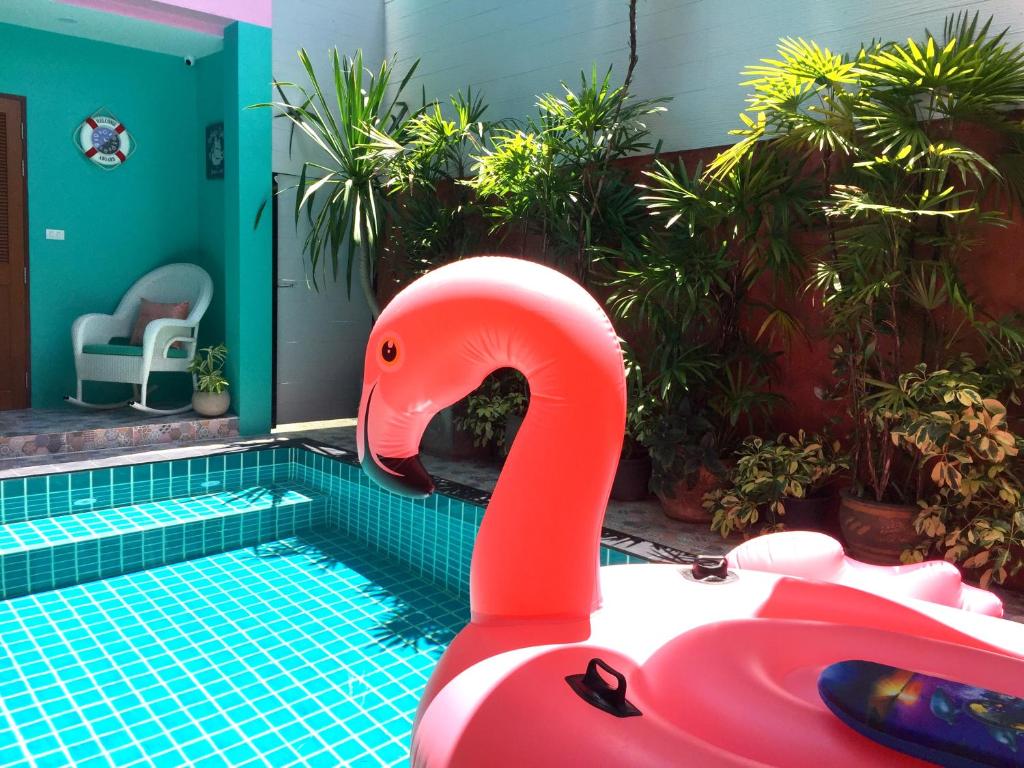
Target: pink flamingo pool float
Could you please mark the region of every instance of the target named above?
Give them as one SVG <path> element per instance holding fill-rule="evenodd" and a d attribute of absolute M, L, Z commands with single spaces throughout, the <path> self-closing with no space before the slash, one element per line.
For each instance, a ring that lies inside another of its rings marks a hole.
<path fill-rule="evenodd" d="M 572 280 L 539 264 L 484 256 L 442 267 L 408 286 L 382 313 L 368 342 L 358 428 L 361 465 L 384 488 L 425 497 L 434 487 L 417 456 L 422 433 L 435 413 L 461 399 L 498 367 L 517 367 L 530 382 L 530 407 L 487 508 L 473 554 L 470 583 L 471 620 L 442 657 L 423 695 L 414 728 L 412 761 L 415 766 L 589 766 L 909 766 L 927 763 L 859 734 L 829 711 L 817 689 L 822 670 L 854 658 L 1024 698 L 1024 627 L 1001 619 L 998 599 L 962 584 L 956 569 L 942 563 L 884 570 L 846 559 L 837 542 L 817 534 L 781 534 L 749 542 L 722 559 L 702 559 L 694 567 L 664 564 L 597 567 L 601 524 L 621 446 L 625 409 L 624 367 L 615 331 L 597 303 Z M 1009 749 L 1017 735 L 1012 724 L 997 731 Z M 965 718 L 947 707 L 944 718 Z"/>

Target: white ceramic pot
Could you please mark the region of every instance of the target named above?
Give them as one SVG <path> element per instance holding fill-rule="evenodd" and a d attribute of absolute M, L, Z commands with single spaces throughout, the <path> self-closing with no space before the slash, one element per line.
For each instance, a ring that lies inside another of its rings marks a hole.
<path fill-rule="evenodd" d="M 201 392 L 197 391 L 193 393 L 192 402 L 193 411 L 201 415 L 211 417 L 220 416 L 227 412 L 230 405 L 230 395 L 227 391 L 220 393 Z"/>

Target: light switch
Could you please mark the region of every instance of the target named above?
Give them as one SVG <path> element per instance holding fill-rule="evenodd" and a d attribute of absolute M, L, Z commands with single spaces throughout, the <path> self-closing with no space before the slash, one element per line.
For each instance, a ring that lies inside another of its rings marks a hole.
<path fill-rule="evenodd" d="M 45 229 L 45 236 L 47 240 L 56 240 L 63 241 L 65 238 L 65 231 L 61 229 Z"/>

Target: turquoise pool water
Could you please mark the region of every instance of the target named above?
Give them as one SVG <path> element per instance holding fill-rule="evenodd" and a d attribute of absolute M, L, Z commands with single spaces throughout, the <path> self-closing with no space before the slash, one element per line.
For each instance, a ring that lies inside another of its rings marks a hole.
<path fill-rule="evenodd" d="M 296 446 L 189 460 L 0 482 L 0 641 L 0 766 L 369 766 L 406 765 L 410 730 L 419 694 L 446 645 L 467 620 L 468 560 L 483 510 L 471 490 L 447 486 L 451 493 L 416 502 L 395 497 L 370 485 L 349 457 L 334 458 Z M 630 556 L 602 547 L 602 562 L 627 562 Z"/>

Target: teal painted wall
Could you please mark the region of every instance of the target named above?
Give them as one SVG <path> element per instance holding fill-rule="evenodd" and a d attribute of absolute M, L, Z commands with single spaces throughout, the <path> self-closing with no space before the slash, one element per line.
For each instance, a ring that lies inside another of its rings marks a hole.
<path fill-rule="evenodd" d="M 208 271 L 213 279 L 216 296 L 225 297 L 225 242 L 224 209 L 226 184 L 224 179 L 207 179 L 205 175 L 205 156 L 201 151 L 199 161 L 197 198 L 198 214 L 197 246 Z M 217 53 L 198 60 L 194 66 L 197 77 L 197 98 L 196 103 L 199 133 L 205 138 L 205 126 L 225 120 L 224 85 L 226 77 L 224 53 Z M 214 345 L 226 341 L 225 300 L 212 305 L 200 329 L 200 346 Z"/>
<path fill-rule="evenodd" d="M 181 58 L 0 24 L 0 91 L 26 96 L 32 395 L 33 407 L 55 407 L 75 385 L 69 330 L 74 319 L 85 312 L 110 312 L 133 280 L 159 265 L 178 260 L 201 261 L 197 252 L 196 170 L 202 158 L 196 111 L 196 73 L 183 65 Z M 106 172 L 84 158 L 71 139 L 74 130 L 84 117 L 104 107 L 123 122 L 137 142 L 137 150 L 122 167 Z M 48 241 L 44 237 L 45 228 L 65 229 L 65 241 Z"/>
<path fill-rule="evenodd" d="M 232 385 L 232 397 L 239 415 L 239 428 L 244 435 L 269 431 L 271 418 L 272 363 L 272 264 L 271 215 L 262 216 L 258 227 L 254 227 L 254 217 L 261 204 L 269 200 L 271 192 L 271 112 L 266 109 L 248 109 L 250 105 L 269 101 L 271 97 L 271 31 L 267 28 L 238 22 L 225 29 L 225 136 L 238 138 L 227 143 L 225 165 L 225 278 L 228 312 L 226 318 L 227 343 L 230 350 L 227 373 Z"/>
<path fill-rule="evenodd" d="M 0 24 L 0 92 L 26 96 L 32 388 L 32 407 L 58 407 L 76 383 L 69 330 L 75 317 L 88 312 L 111 312 L 132 281 L 157 266 L 179 260 L 201 264 L 215 282 L 214 300 L 200 328 L 201 346 L 226 341 L 230 349 L 228 372 L 235 409 L 244 435 L 269 430 L 271 402 L 271 236 L 269 215 L 257 230 L 251 225 L 258 206 L 270 195 L 270 112 L 245 108 L 270 98 L 271 37 L 269 28 L 235 23 L 226 30 L 224 52 L 201 59 L 190 69 L 177 57 Z M 137 152 L 120 168 L 106 172 L 84 158 L 71 139 L 80 120 L 103 107 L 123 121 L 137 143 Z M 224 180 L 205 179 L 205 125 L 225 122 L 226 170 Z M 177 376 L 161 383 L 157 401 L 188 398 L 188 378 Z M 86 396 L 98 400 L 126 397 L 127 387 L 93 384 L 86 387 Z M 46 228 L 66 230 L 65 241 L 47 241 L 43 235 Z"/>

